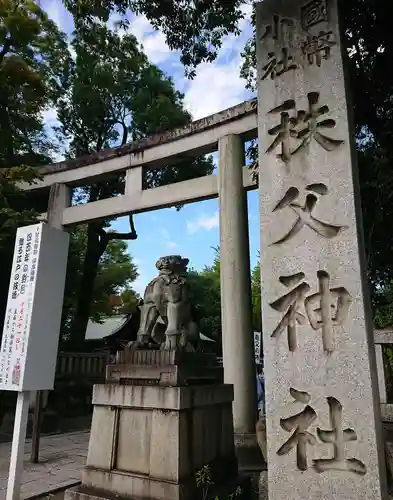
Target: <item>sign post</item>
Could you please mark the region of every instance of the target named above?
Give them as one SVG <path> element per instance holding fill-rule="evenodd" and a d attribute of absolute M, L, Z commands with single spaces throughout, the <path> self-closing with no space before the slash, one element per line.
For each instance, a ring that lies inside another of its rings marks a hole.
<path fill-rule="evenodd" d="M 0 352 L 0 390 L 18 391 L 7 492 L 7 500 L 18 500 L 20 495 L 20 486 L 23 469 L 23 459 L 30 398 L 30 391 L 53 389 L 66 271 L 69 234 L 42 223 L 17 229 L 7 306 Z"/>
<path fill-rule="evenodd" d="M 261 340 L 262 336 L 261 332 L 254 332 L 254 345 L 255 357 L 255 361 L 256 365 L 260 364 L 261 362 Z"/>

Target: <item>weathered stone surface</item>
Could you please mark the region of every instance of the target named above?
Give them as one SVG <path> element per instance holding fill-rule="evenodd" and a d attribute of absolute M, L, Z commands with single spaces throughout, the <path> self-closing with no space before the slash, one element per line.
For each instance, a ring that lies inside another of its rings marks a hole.
<path fill-rule="evenodd" d="M 87 465 L 82 476 L 82 489 L 67 494 L 69 499 L 88 495 L 91 488 L 101 491 L 102 498 L 117 495 L 134 498 L 143 498 L 151 500 L 191 500 L 194 496 L 196 485 L 196 472 L 206 465 L 211 464 L 218 487 L 238 477 L 233 434 L 233 419 L 232 415 L 233 387 L 229 385 L 218 385 L 171 387 L 105 384 L 94 386 L 93 402 L 94 408 Z"/>
<path fill-rule="evenodd" d="M 383 450 L 380 437 L 380 412 L 373 341 L 364 272 L 365 267 L 361 228 L 359 194 L 355 160 L 352 154 L 354 132 L 349 123 L 336 0 L 267 0 L 257 5 L 257 36 L 259 91 L 258 111 L 259 119 L 260 167 L 259 191 L 260 195 L 262 300 L 264 343 L 269 481 L 269 500 L 312 498 L 318 500 L 333 498 L 373 500 L 386 496 Z"/>
<path fill-rule="evenodd" d="M 207 354 L 200 352 L 150 350 L 141 350 L 130 347 L 117 353 L 117 364 L 107 365 L 106 378 L 107 382 L 116 382 L 120 384 L 172 386 L 202 385 L 214 382 L 221 383 L 223 378 L 223 369 L 217 364 L 215 355 Z"/>
<path fill-rule="evenodd" d="M 211 406 L 219 404 L 225 404 L 233 400 L 233 387 L 227 384 L 190 387 L 171 387 L 122 385 L 112 384 L 99 384 L 94 386 L 92 403 L 95 405 L 147 408 L 159 408 L 165 410 L 183 410 L 203 406 Z"/>

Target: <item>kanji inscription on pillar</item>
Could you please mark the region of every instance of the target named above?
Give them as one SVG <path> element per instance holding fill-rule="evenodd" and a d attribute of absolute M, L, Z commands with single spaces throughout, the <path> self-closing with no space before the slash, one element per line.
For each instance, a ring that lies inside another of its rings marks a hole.
<path fill-rule="evenodd" d="M 265 0 L 257 4 L 258 131 L 260 160 L 259 182 L 261 243 L 261 273 L 263 277 L 262 310 L 269 476 L 269 500 L 342 498 L 348 500 L 380 500 L 386 496 L 383 449 L 379 430 L 380 412 L 377 388 L 372 326 L 367 287 L 356 159 L 353 154 L 355 130 L 350 121 L 351 111 L 348 104 L 337 0 Z"/>

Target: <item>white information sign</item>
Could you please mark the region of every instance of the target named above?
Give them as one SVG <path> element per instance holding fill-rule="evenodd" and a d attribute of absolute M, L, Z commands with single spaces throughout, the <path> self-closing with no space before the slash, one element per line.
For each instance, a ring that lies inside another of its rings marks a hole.
<path fill-rule="evenodd" d="M 261 332 L 254 332 L 254 346 L 255 358 L 255 362 L 256 364 L 260 364 L 261 362 Z"/>
<path fill-rule="evenodd" d="M 19 228 L 17 232 L 3 332 L 0 353 L 0 390 L 24 391 L 53 389 L 56 362 L 67 261 L 69 234 L 41 223 L 40 224 Z"/>

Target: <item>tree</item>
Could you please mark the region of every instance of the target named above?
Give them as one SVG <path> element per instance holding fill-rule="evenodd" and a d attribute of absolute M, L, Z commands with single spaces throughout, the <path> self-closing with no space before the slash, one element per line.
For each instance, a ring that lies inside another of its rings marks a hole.
<path fill-rule="evenodd" d="M 137 268 L 128 251 L 127 245 L 124 241 L 113 239 L 108 244 L 98 263 L 96 277 L 93 290 L 89 319 L 99 322 L 103 316 L 108 316 L 119 312 L 118 303 L 111 299 L 118 296 L 121 306 L 126 302 L 130 305 L 134 296 L 136 304 L 136 295 L 132 288 L 132 284 L 138 276 Z M 87 238 L 87 226 L 77 226 L 71 233 L 63 311 L 62 327 L 63 339 L 67 341 L 62 347 L 67 349 L 69 345 L 70 330 L 75 313 L 79 297 L 78 288 L 79 277 L 83 268 Z"/>
<path fill-rule="evenodd" d="M 0 130 L 2 139 L 0 146 L 0 167 L 9 167 L 27 164 L 32 166 L 48 162 L 51 146 L 44 132 L 41 112 L 55 102 L 65 81 L 70 61 L 65 36 L 58 29 L 55 23 L 50 20 L 42 9 L 30 0 L 0 0 Z"/>
<path fill-rule="evenodd" d="M 142 14 L 146 16 L 154 27 L 161 30 L 165 34 L 168 45 L 172 50 L 181 50 L 181 61 L 188 70 L 188 75 L 194 78 L 196 66 L 204 61 L 212 61 L 216 58 L 223 36 L 231 32 L 238 33 L 238 23 L 244 16 L 240 6 L 246 2 L 235 0 L 230 1 L 210 0 L 200 0 L 196 2 L 181 0 L 154 1 L 150 0 L 108 0 L 104 2 L 100 0 L 63 0 L 64 4 L 73 15 L 77 31 L 82 32 L 88 31 L 90 27 L 98 19 L 105 22 L 109 19 L 110 14 L 115 12 L 122 17 L 121 25 L 126 28 L 129 23 L 126 14 L 129 9 L 136 14 Z"/>
<path fill-rule="evenodd" d="M 217 349 L 221 352 L 221 308 L 220 285 L 220 270 L 219 249 L 215 247 L 215 254 L 213 262 L 211 266 L 205 266 L 202 271 L 198 271 L 191 269 L 188 274 L 188 281 L 190 285 L 190 300 L 193 307 L 192 314 L 202 333 L 217 342 Z"/>
<path fill-rule="evenodd" d="M 65 37 L 58 29 L 55 23 L 49 20 L 44 11 L 32 1 L 22 0 L 16 2 L 12 0 L 0 0 L 0 7 L 0 208 L 0 251 L 1 269 L 0 302 L 0 325 L 3 321 L 6 304 L 16 230 L 20 226 L 36 222 L 36 214 L 46 210 L 46 201 L 39 197 L 28 196 L 15 186 L 18 181 L 31 182 L 35 175 L 35 170 L 22 165 L 36 166 L 50 161 L 51 145 L 44 132 L 44 126 L 41 114 L 56 98 L 66 75 L 69 61 Z"/>
<path fill-rule="evenodd" d="M 206 266 L 200 271 L 191 269 L 188 274 L 188 279 L 190 286 L 191 298 L 191 302 L 194 308 L 193 315 L 200 327 L 201 332 L 216 341 L 218 345 L 218 350 L 221 351 L 222 337 L 221 308 L 220 281 L 220 256 L 219 249 L 217 246 L 212 265 Z M 260 266 L 258 262 L 252 270 L 251 275 L 252 311 L 253 325 L 253 329 L 257 331 L 262 331 L 261 326 L 261 303 Z"/>
<path fill-rule="evenodd" d="M 261 285 L 260 264 L 259 259 L 257 263 L 251 273 L 251 285 L 252 307 L 252 311 L 253 327 L 255 331 L 262 332 L 262 327 L 261 304 Z"/>
<path fill-rule="evenodd" d="M 150 64 L 144 54 L 139 49 L 136 38 L 128 34 L 123 36 L 99 22 L 90 23 L 89 30 L 77 30 L 72 44 L 77 56 L 73 65 L 70 79 L 71 85 L 58 104 L 58 118 L 61 124 L 58 134 L 71 140 L 67 156 L 72 157 L 95 152 L 107 147 L 125 143 L 130 139 L 136 140 L 146 136 L 188 123 L 192 117 L 183 109 L 183 95 L 176 91 L 171 80 L 156 67 Z M 130 232 L 119 234 L 107 231 L 110 221 L 93 222 L 87 226 L 87 240 L 76 308 L 70 329 L 70 341 L 76 350 L 84 339 L 99 261 L 109 242 L 114 239 L 133 240 L 138 236 L 130 213 Z M 212 159 L 199 158 L 156 170 L 147 171 L 142 182 L 146 188 L 205 175 L 213 171 Z M 124 180 L 121 175 L 107 181 L 79 190 L 77 194 L 78 200 L 90 202 L 114 196 L 124 191 Z"/>

